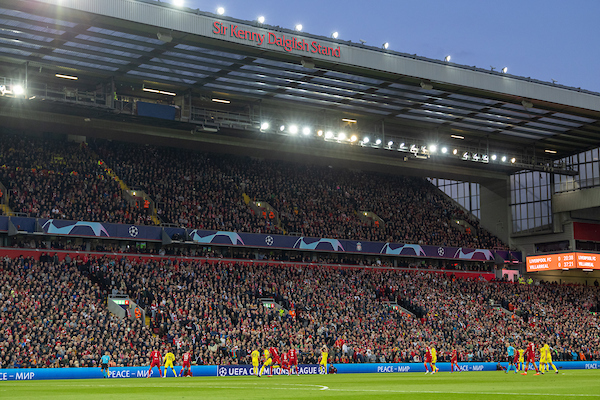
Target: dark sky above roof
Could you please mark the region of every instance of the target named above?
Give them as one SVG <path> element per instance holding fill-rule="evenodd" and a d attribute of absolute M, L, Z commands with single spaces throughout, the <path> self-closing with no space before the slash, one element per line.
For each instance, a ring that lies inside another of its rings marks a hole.
<path fill-rule="evenodd" d="M 246 20 L 255 20 L 260 14 L 266 17 L 266 23 L 291 29 L 300 22 L 305 32 L 326 36 L 337 30 L 340 38 L 358 43 L 361 38 L 374 47 L 388 41 L 392 50 L 437 59 L 451 55 L 453 62 L 487 69 L 493 66 L 498 70 L 506 66 L 511 74 L 528 77 L 550 82 L 553 78 L 560 84 L 600 92 L 600 75 L 598 69 L 600 54 L 593 43 L 600 35 L 598 20 L 600 13 L 600 1 L 588 0 L 513 0 L 491 1 L 469 0 L 424 0 L 416 1 L 378 0 L 366 2 L 362 0 L 304 0 L 300 2 L 273 0 L 256 2 L 232 0 L 183 0 L 188 7 L 214 13 L 219 5 L 226 9 L 225 15 Z"/>

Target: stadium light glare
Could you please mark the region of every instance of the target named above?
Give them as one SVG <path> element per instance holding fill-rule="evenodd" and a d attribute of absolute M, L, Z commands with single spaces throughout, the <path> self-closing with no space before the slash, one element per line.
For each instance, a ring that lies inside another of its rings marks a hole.
<path fill-rule="evenodd" d="M 405 143 L 403 142 L 399 145 L 399 149 L 404 149 L 405 145 Z"/>
<path fill-rule="evenodd" d="M 346 134 L 344 132 L 340 132 L 338 135 L 338 139 L 341 140 L 345 140 L 346 138 Z"/>
<path fill-rule="evenodd" d="M 265 20 L 265 17 L 263 16 L 259 16 L 257 19 L 258 23 L 263 24 L 264 24 Z"/>
<path fill-rule="evenodd" d="M 311 131 L 312 130 L 308 127 L 304 127 L 302 131 L 302 133 L 306 136 L 310 135 Z"/>
<path fill-rule="evenodd" d="M 213 98 L 212 101 L 214 102 L 226 104 L 230 104 L 231 102 L 232 101 L 221 99 Z"/>
<path fill-rule="evenodd" d="M 383 42 L 382 48 L 384 49 L 388 49 L 389 45 L 388 41 L 387 43 L 386 41 L 384 44 Z"/>
<path fill-rule="evenodd" d="M 391 147 L 393 145 L 393 141 L 389 141 L 388 143 L 388 147 Z"/>
<path fill-rule="evenodd" d="M 506 156 L 503 156 L 501 159 L 502 162 L 506 162 L 506 158 L 507 160 Z"/>
<path fill-rule="evenodd" d="M 465 138 L 464 136 L 458 135 L 451 135 L 451 138 L 459 139 L 464 140 Z"/>
<path fill-rule="evenodd" d="M 551 154 L 556 154 L 557 152 L 556 150 L 546 149 L 545 148 L 545 152 Z"/>
<path fill-rule="evenodd" d="M 268 122 L 263 122 L 261 125 L 261 130 L 265 130 L 269 129 L 270 125 Z"/>
<path fill-rule="evenodd" d="M 434 144 L 429 146 L 429 150 L 431 153 L 435 153 L 437 150 L 437 145 Z"/>
<path fill-rule="evenodd" d="M 511 160 L 511 163 L 515 164 L 514 163 L 516 162 L 516 158 L 512 157 L 514 158 L 511 158 L 510 162 Z"/>
<path fill-rule="evenodd" d="M 329 131 L 328 130 L 325 134 L 325 138 L 328 139 L 332 139 L 334 136 L 333 132 Z"/>
<path fill-rule="evenodd" d="M 317 135 L 320 136 L 318 137 L 323 136 L 323 131 L 322 130 L 318 130 Z"/>
<path fill-rule="evenodd" d="M 457 149 L 454 149 L 453 152 L 454 155 L 457 155 L 458 151 Z"/>
<path fill-rule="evenodd" d="M 76 76 L 72 76 L 60 74 L 55 74 L 55 77 L 60 78 L 72 80 L 78 80 L 78 77 Z"/>
<path fill-rule="evenodd" d="M 507 67 L 503 67 L 501 71 L 503 73 L 507 73 L 508 69 Z"/>
<path fill-rule="evenodd" d="M 364 139 L 363 137 L 363 143 L 365 144 L 369 143 L 370 140 L 369 137 L 365 137 Z"/>
<path fill-rule="evenodd" d="M 289 128 L 289 133 L 293 135 L 297 134 L 298 132 L 298 126 L 296 125 L 291 125 Z"/>
<path fill-rule="evenodd" d="M 280 127 L 280 131 L 284 131 L 285 129 L 285 125 L 281 125 Z"/>
<path fill-rule="evenodd" d="M 173 4 L 178 7 L 183 7 L 184 5 L 184 0 L 173 0 Z"/>
<path fill-rule="evenodd" d="M 383 142 L 382 141 L 381 139 L 376 139 L 376 140 L 375 144 L 378 145 L 379 145 Z"/>
<path fill-rule="evenodd" d="M 15 95 L 19 96 L 24 94 L 25 91 L 24 90 L 23 86 L 19 85 L 14 85 L 16 86 L 13 86 L 12 90 L 14 94 Z"/>
<path fill-rule="evenodd" d="M 445 154 L 446 154 L 448 150 L 447 147 L 443 147 L 441 150 L 442 153 Z"/>
<path fill-rule="evenodd" d="M 353 119 L 345 118 L 342 119 L 343 122 L 352 123 L 357 123 L 357 120 Z"/>
<path fill-rule="evenodd" d="M 302 24 L 298 24 L 295 26 L 295 30 L 300 32 L 301 30 L 302 32 L 303 26 Z"/>
<path fill-rule="evenodd" d="M 447 62 L 450 62 L 451 58 L 451 57 L 452 56 L 448 55 L 443 59 Z"/>
<path fill-rule="evenodd" d="M 495 154 L 491 156 L 491 158 L 494 162 L 497 158 L 497 157 Z"/>
<path fill-rule="evenodd" d="M 335 39 L 337 39 L 339 35 L 340 34 L 336 31 L 332 33 L 331 37 Z"/>
<path fill-rule="evenodd" d="M 217 14 L 222 15 L 224 15 L 225 11 L 224 7 L 218 7 L 216 11 L 217 11 Z"/>
<path fill-rule="evenodd" d="M 350 142 L 355 142 L 357 140 L 357 136 L 356 135 L 352 135 L 350 139 L 352 141 Z"/>

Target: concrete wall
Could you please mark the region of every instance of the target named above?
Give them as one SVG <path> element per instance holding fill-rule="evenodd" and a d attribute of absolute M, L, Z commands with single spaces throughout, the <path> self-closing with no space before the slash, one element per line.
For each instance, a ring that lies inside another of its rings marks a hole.
<path fill-rule="evenodd" d="M 592 188 L 563 193 L 553 195 L 552 200 L 552 205 L 553 213 L 565 212 L 577 210 L 582 210 L 596 207 L 600 207 L 600 186 Z"/>
<path fill-rule="evenodd" d="M 523 256 L 535 254 L 535 244 L 538 243 L 555 242 L 567 240 L 570 242 L 570 250 L 574 250 L 573 227 L 573 223 L 565 223 L 562 227 L 562 231 L 558 231 L 553 233 L 539 234 L 517 237 L 513 237 L 511 240 L 511 245 L 516 247 L 523 252 Z"/>

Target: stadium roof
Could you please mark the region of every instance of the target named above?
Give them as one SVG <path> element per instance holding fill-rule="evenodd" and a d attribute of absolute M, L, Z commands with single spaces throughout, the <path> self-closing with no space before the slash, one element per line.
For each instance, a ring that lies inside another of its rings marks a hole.
<path fill-rule="evenodd" d="M 49 67 L 54 72 L 79 76 L 83 79 L 102 81 L 108 79 L 129 82 L 158 84 L 172 92 L 211 93 L 263 104 L 335 111 L 385 123 L 386 128 L 417 136 L 438 136 L 460 135 L 473 143 L 487 142 L 487 146 L 516 149 L 531 148 L 533 154 L 557 159 L 596 147 L 600 142 L 600 94 L 584 90 L 392 51 L 261 24 L 255 21 L 243 21 L 189 9 L 180 9 L 165 3 L 142 0 L 0 0 L 0 74 L 8 77 L 28 62 L 29 67 Z M 545 150 L 558 151 L 548 155 Z"/>

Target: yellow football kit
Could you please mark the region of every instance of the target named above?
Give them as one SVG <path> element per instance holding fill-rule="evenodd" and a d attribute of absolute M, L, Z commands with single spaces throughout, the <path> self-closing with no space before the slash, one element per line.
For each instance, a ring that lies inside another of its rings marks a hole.
<path fill-rule="evenodd" d="M 259 370 L 260 358 L 260 354 L 258 350 L 254 350 L 251 354 L 252 363 L 253 369 L 253 373 L 254 375 L 258 375 Z"/>
<path fill-rule="evenodd" d="M 270 366 L 272 364 L 272 360 L 269 351 L 265 349 L 264 352 L 264 360 L 265 360 L 261 368 L 258 376 L 261 376 L 263 373 L 266 367 Z M 272 374 L 272 369 L 271 372 Z"/>
<path fill-rule="evenodd" d="M 165 355 L 164 359 L 165 361 L 165 372 L 163 378 L 165 378 L 167 374 L 167 371 L 169 367 L 171 368 L 173 372 L 175 377 L 177 377 L 177 372 L 176 374 L 173 364 L 174 360 L 175 362 L 175 357 L 173 353 L 169 352 Z"/>
<path fill-rule="evenodd" d="M 323 352 L 322 350 L 321 355 L 320 365 L 319 368 L 320 372 L 322 371 L 323 374 L 327 374 L 327 366 L 328 356 L 328 352 Z"/>

